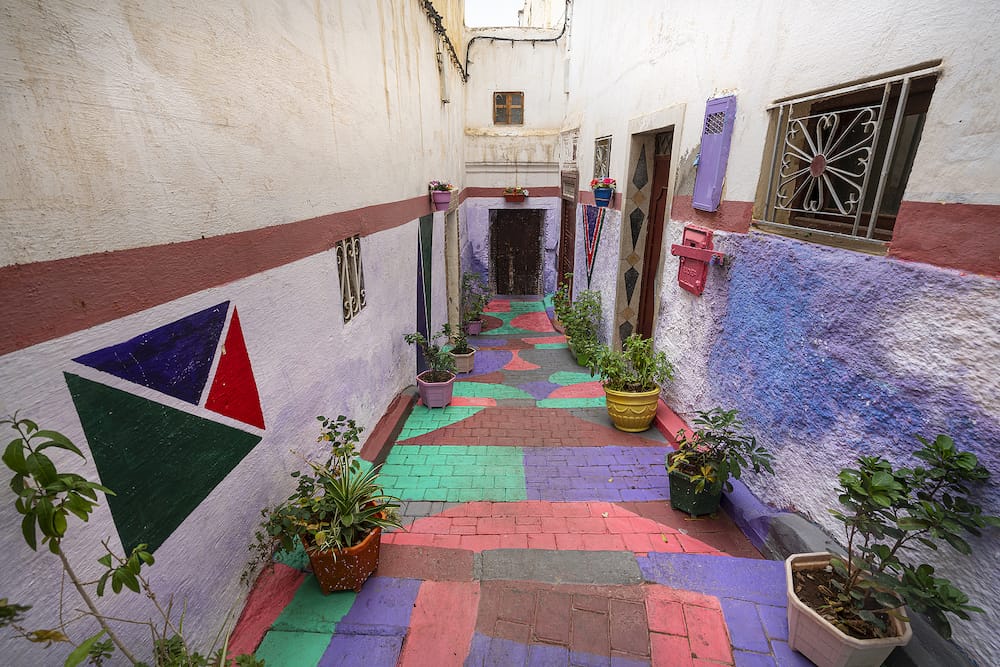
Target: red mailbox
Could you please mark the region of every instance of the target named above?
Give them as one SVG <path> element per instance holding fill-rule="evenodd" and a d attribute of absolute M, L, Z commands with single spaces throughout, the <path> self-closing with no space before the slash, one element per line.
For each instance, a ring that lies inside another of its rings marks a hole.
<path fill-rule="evenodd" d="M 725 257 L 724 253 L 713 251 L 713 230 L 690 225 L 685 227 L 681 244 L 672 244 L 671 249 L 671 254 L 681 257 L 678 273 L 678 283 L 684 289 L 696 295 L 701 295 L 704 290 L 709 264 L 722 263 Z"/>

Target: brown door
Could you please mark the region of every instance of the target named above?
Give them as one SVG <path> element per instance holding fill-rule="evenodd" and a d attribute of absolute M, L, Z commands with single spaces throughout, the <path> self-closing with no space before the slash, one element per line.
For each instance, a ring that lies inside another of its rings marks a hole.
<path fill-rule="evenodd" d="M 497 294 L 508 295 L 540 295 L 541 257 L 541 211 L 533 210 L 496 209 L 491 228 L 491 262 L 496 283 L 495 288 Z"/>
<path fill-rule="evenodd" d="M 653 179 L 651 192 L 652 204 L 644 247 L 637 332 L 645 337 L 652 337 L 656 307 L 656 285 L 662 245 L 665 213 L 667 204 L 672 138 L 672 131 L 656 135 L 656 154 L 654 160 Z"/>
<path fill-rule="evenodd" d="M 575 247 L 577 174 L 573 172 L 562 172 L 561 177 L 561 220 L 559 250 L 557 269 L 557 286 L 567 282 L 566 273 L 573 273 L 575 260 Z M 568 282 L 572 292 L 572 278 Z"/>

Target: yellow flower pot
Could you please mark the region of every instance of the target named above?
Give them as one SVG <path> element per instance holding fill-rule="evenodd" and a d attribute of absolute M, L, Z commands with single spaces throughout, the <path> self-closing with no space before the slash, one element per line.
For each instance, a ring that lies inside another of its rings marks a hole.
<path fill-rule="evenodd" d="M 647 430 L 650 426 L 655 416 L 659 397 L 660 388 L 645 392 L 636 393 L 616 391 L 605 387 L 607 411 L 614 425 L 617 429 L 628 432 L 639 432 Z"/>

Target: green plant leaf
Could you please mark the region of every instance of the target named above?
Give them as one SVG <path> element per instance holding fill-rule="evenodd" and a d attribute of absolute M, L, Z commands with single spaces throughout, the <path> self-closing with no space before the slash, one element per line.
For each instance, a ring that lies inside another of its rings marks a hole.
<path fill-rule="evenodd" d="M 85 458 L 82 452 L 65 436 L 55 431 L 47 430 L 38 431 L 33 437 L 38 438 L 48 438 L 48 441 L 43 443 L 35 448 L 35 451 L 40 451 L 49 447 L 55 447 L 75 453 L 82 458 Z"/>
<path fill-rule="evenodd" d="M 102 628 L 99 632 L 85 640 L 68 655 L 64 663 L 64 667 L 75 667 L 81 664 L 87 658 L 92 646 L 106 633 Z"/>
<path fill-rule="evenodd" d="M 22 534 L 28 546 L 33 550 L 37 550 L 35 527 L 36 518 L 33 511 L 28 511 L 25 515 L 21 522 Z"/>
<path fill-rule="evenodd" d="M 3 463 L 14 472 L 20 475 L 26 475 L 29 473 L 24 454 L 24 442 L 22 438 L 17 438 L 8 444 L 2 457 Z"/>

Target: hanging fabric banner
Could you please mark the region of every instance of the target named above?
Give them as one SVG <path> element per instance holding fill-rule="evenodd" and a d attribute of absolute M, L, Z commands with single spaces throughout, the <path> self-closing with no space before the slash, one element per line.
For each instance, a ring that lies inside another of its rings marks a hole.
<path fill-rule="evenodd" d="M 585 242 L 587 274 L 587 285 L 589 290 L 591 279 L 597 248 L 599 243 L 605 215 L 607 209 L 589 205 L 584 207 L 585 219 Z"/>

